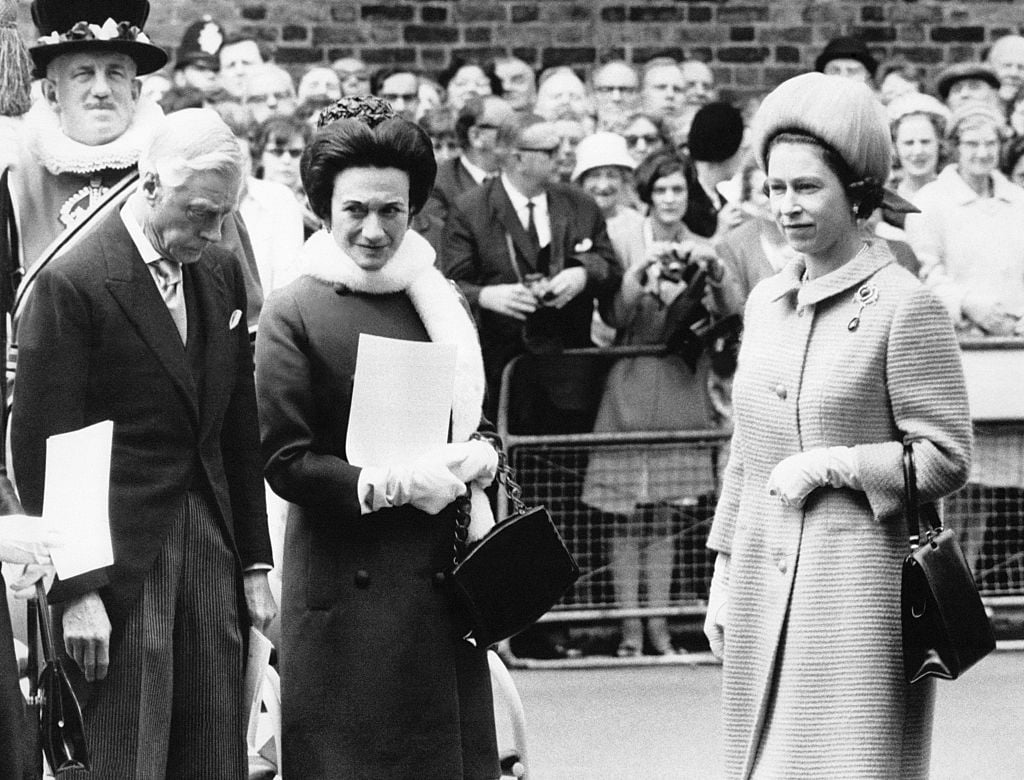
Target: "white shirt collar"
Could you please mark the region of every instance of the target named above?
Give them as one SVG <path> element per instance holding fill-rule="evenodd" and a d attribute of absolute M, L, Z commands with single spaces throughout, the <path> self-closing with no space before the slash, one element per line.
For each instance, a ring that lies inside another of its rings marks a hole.
<path fill-rule="evenodd" d="M 524 229 L 526 229 L 529 221 L 529 210 L 526 205 L 531 201 L 534 205 L 534 221 L 537 232 L 540 247 L 546 247 L 551 240 L 550 216 L 546 191 L 542 191 L 539 195 L 529 199 L 517 189 L 503 172 L 501 176 L 501 182 Z"/>
<path fill-rule="evenodd" d="M 155 249 L 144 233 L 143 229 L 134 216 L 133 209 L 135 197 L 130 197 L 120 210 L 120 216 L 136 248 L 144 261 L 147 265 L 162 258 L 161 254 Z"/>
<path fill-rule="evenodd" d="M 481 184 L 486 180 L 489 175 L 489 173 L 477 165 L 471 162 L 465 155 L 461 155 L 459 159 L 461 164 L 477 184 Z"/>

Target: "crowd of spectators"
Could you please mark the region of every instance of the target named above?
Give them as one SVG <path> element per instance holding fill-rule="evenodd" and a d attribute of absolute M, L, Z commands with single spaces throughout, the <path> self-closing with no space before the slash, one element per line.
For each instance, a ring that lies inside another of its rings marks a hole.
<path fill-rule="evenodd" d="M 388 101 L 400 116 L 419 123 L 432 139 L 439 169 L 434 192 L 411 226 L 433 245 L 440 269 L 461 286 L 476 314 L 488 370 L 489 413 L 495 414 L 502 366 L 518 354 L 543 357 L 534 367 L 545 390 L 512 415 L 521 432 L 559 432 L 677 427 L 726 428 L 730 418 L 728 350 L 751 288 L 793 258 L 767 208 L 763 176 L 747 146 L 747 123 L 760 101 L 736 98 L 718 85 L 706 62 L 657 57 L 642 63 L 614 59 L 583 70 L 558 65 L 540 72 L 512 55 L 484 62 L 456 59 L 436 74 L 401 65 L 374 69 L 353 56 L 306 68 L 299 78 L 277 64 L 264 42 L 230 34 L 208 15 L 186 28 L 174 64 L 145 77 L 141 93 L 168 112 L 205 105 L 216 109 L 248 149 L 251 168 L 244 181 L 241 208 L 263 284 L 273 289 L 293 278 L 300 243 L 320 228 L 299 181 L 299 161 L 321 110 L 340 97 L 372 93 Z M 1008 35 L 994 42 L 984 61 L 951 63 L 931 83 L 919 66 L 901 59 L 879 62 L 861 40 L 842 36 L 830 42 L 815 60 L 815 70 L 868 83 L 889 113 L 896 163 L 889 187 L 921 210 L 912 216 L 883 206 L 863 219 L 864 238 L 888 241 L 899 262 L 937 290 L 963 336 L 1017 336 L 1024 333 L 1024 188 L 1024 36 Z M 667 343 L 674 363 L 653 369 L 648 358 L 615 367 L 603 399 L 590 372 L 545 364 L 560 348 Z M 976 469 L 974 487 L 1019 500 L 1024 474 L 1011 440 L 980 432 L 981 462 L 987 446 L 1004 467 L 993 483 Z M 654 405 L 653 394 L 689 399 L 687 414 L 609 416 L 615 404 Z M 650 514 L 651 497 L 646 494 L 625 507 L 580 487 L 597 512 Z M 968 555 L 979 558 L 987 521 L 975 521 Z M 635 622 L 628 626 L 622 652 L 639 652 L 642 640 Z M 681 306 L 680 292 L 699 281 L 703 296 L 681 296 L 694 306 Z M 658 628 L 651 644 L 666 653 L 671 646 Z M 635 558 L 635 547 L 624 543 L 615 554 Z M 654 498 L 671 502 L 695 499 L 695 495 Z M 587 400 L 574 398 L 573 378 Z"/>

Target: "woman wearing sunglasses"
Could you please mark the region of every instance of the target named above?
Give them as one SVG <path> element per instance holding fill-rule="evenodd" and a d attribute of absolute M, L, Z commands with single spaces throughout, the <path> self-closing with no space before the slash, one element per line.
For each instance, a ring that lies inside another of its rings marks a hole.
<path fill-rule="evenodd" d="M 293 193 L 303 209 L 303 216 L 306 238 L 320 228 L 320 221 L 308 208 L 300 177 L 300 158 L 305 147 L 312 135 L 312 128 L 308 123 L 292 117 L 273 117 L 257 127 L 252 144 L 252 154 L 257 178 L 284 184 Z"/>

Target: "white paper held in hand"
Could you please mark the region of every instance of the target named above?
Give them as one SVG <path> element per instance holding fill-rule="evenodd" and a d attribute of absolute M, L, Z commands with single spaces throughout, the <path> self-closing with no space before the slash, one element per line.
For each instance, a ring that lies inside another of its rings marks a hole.
<path fill-rule="evenodd" d="M 45 525 L 61 531 L 66 543 L 52 551 L 51 556 L 58 576 L 63 580 L 97 569 L 112 565 L 114 561 L 110 532 L 109 511 L 110 471 L 113 421 L 107 420 L 76 431 L 50 436 L 47 441 L 43 515 Z"/>
<path fill-rule="evenodd" d="M 360 467 L 379 466 L 411 461 L 444 445 L 447 441 L 453 400 L 456 348 L 454 344 L 398 340 L 360 333 L 346 441 L 346 454 L 349 463 Z"/>

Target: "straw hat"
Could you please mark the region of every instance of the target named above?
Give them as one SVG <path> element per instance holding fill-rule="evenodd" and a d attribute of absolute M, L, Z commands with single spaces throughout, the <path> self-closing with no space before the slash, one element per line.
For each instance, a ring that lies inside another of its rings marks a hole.
<path fill-rule="evenodd" d="M 582 139 L 576 149 L 576 164 L 571 177 L 572 182 L 578 182 L 581 177 L 590 170 L 600 167 L 608 166 L 621 167 L 632 171 L 636 168 L 636 163 L 629 154 L 625 140 L 620 134 L 609 132 L 597 132 Z"/>
<path fill-rule="evenodd" d="M 917 114 L 922 114 L 939 120 L 941 130 L 939 134 L 944 133 L 950 122 L 952 115 L 949 109 L 941 102 L 930 95 L 918 92 L 910 92 L 896 98 L 888 105 L 887 110 L 890 126 L 894 128 L 906 116 Z"/>

